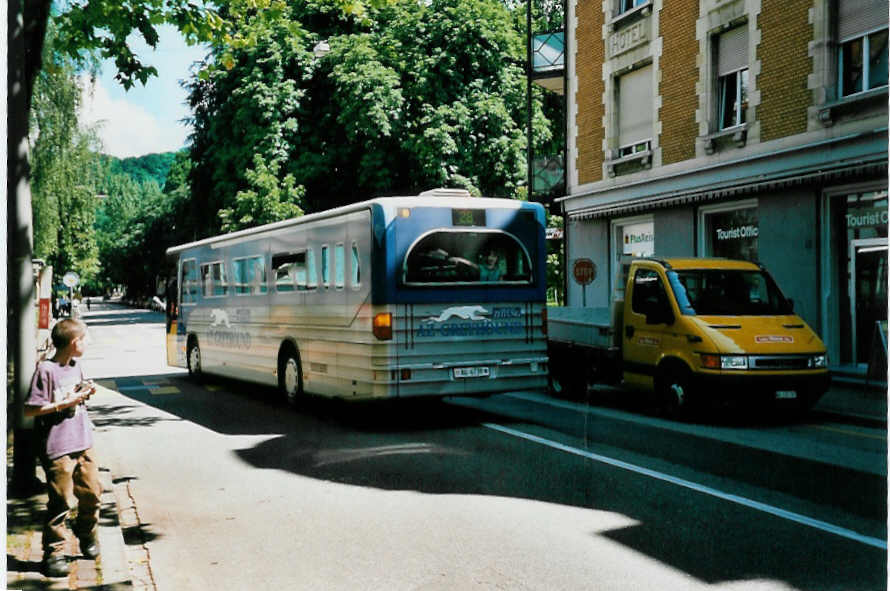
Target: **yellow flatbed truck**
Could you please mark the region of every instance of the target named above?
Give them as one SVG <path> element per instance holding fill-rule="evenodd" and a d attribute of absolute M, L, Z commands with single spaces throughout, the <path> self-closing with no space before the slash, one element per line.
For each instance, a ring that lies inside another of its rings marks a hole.
<path fill-rule="evenodd" d="M 634 258 L 628 266 L 623 300 L 615 300 L 611 308 L 552 307 L 548 309 L 548 349 L 553 392 L 585 392 L 590 382 L 610 383 L 651 393 L 669 415 L 694 402 L 735 400 L 745 404 L 764 400 L 806 411 L 826 392 L 830 382 L 825 345 L 812 329 L 793 311 L 793 303 L 785 297 L 767 271 L 755 263 L 724 259 L 687 258 Z"/>

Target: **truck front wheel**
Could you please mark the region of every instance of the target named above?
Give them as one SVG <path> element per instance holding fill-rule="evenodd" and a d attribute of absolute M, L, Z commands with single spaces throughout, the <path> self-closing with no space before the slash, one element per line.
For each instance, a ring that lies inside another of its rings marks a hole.
<path fill-rule="evenodd" d="M 688 370 L 675 366 L 668 366 L 662 372 L 657 382 L 657 390 L 659 409 L 663 415 L 672 418 L 676 418 L 684 414 L 690 405 L 690 386 L 691 382 Z"/>

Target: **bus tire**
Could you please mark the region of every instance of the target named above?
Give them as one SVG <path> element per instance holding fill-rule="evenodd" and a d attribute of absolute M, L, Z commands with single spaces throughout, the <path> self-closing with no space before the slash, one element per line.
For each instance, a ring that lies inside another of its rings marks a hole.
<path fill-rule="evenodd" d="M 203 374 L 201 362 L 201 352 L 196 338 L 193 337 L 189 339 L 187 351 L 187 364 L 189 375 L 195 380 L 200 382 L 203 378 Z"/>
<path fill-rule="evenodd" d="M 278 380 L 279 384 L 279 388 L 288 404 L 294 406 L 299 403 L 303 395 L 303 384 L 301 363 L 298 354 L 292 345 L 284 348 L 279 356 Z"/>

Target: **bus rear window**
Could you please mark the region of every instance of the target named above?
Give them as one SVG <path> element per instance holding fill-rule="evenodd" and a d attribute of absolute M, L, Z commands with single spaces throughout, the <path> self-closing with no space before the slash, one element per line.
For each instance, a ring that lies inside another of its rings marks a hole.
<path fill-rule="evenodd" d="M 403 269 L 403 284 L 408 285 L 445 285 L 498 284 L 502 285 L 531 284 L 533 276 L 531 261 L 528 253 L 522 244 L 512 235 L 499 231 L 481 231 L 441 230 L 425 235 L 410 248 L 405 258 Z"/>

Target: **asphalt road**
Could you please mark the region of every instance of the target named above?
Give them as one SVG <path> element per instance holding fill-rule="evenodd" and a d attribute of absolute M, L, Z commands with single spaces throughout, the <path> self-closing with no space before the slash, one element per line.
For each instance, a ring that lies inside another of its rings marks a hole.
<path fill-rule="evenodd" d="M 222 379 L 199 385 L 164 364 L 162 315 L 96 306 L 87 318 L 92 338 L 84 362 L 89 374 L 120 392 L 96 395 L 91 406 L 100 457 L 117 481 L 127 480 L 137 507 L 157 589 L 745 589 L 886 589 L 886 430 L 805 421 L 762 421 L 752 417 L 671 423 L 616 400 L 601 406 L 520 394 L 474 399 L 366 405 L 311 401 L 294 410 L 281 403 L 272 389 Z"/>

